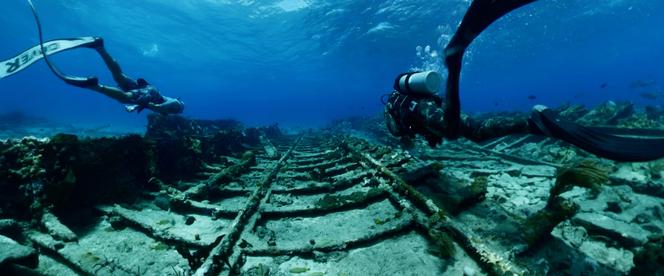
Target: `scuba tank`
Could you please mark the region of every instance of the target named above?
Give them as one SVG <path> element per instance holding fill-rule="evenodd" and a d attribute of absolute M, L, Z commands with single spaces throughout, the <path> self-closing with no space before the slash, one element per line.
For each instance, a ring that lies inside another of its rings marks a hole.
<path fill-rule="evenodd" d="M 384 114 L 388 130 L 396 137 L 407 137 L 414 138 L 416 133 L 411 123 L 420 124 L 415 121 L 420 120 L 416 114 L 415 109 L 417 105 L 434 103 L 437 107 L 441 107 L 443 102 L 441 97 L 438 94 L 442 81 L 441 75 L 435 71 L 425 71 L 423 72 L 412 72 L 399 74 L 394 81 L 394 92 L 390 93 L 387 101 L 383 101 L 385 108 Z"/>
<path fill-rule="evenodd" d="M 422 72 L 411 72 L 398 75 L 395 80 L 394 87 L 395 90 L 405 95 L 420 96 L 429 96 L 436 95 L 439 91 L 440 86 L 442 82 L 442 78 L 440 74 L 435 71 L 426 71 Z"/>

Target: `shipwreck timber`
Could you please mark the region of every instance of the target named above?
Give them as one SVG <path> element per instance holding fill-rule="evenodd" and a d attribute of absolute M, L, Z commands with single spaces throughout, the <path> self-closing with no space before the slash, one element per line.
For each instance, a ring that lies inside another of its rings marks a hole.
<path fill-rule="evenodd" d="M 641 168 L 619 164 L 555 162 L 588 157 L 554 141 L 528 136 L 508 137 L 479 146 L 464 140 L 446 144 L 444 148 L 407 150 L 372 143 L 367 140 L 329 130 L 293 135 L 280 134 L 273 128 L 244 130 L 234 122 L 163 121 L 159 119 L 145 138 L 135 136 L 97 141 L 62 135 L 51 140 L 26 140 L 3 143 L 3 187 L 29 185 L 27 199 L 40 203 L 30 207 L 20 200 L 10 203 L 31 213 L 20 215 L 5 211 L 0 222 L 1 248 L 11 249 L 14 255 L 2 255 L 2 270 L 13 273 L 104 275 L 381 275 L 417 274 L 422 275 L 527 275 L 553 273 L 580 273 L 619 274 L 657 269 L 657 258 L 661 258 L 662 210 L 664 203 L 657 187 L 659 162 L 645 165 L 652 172 L 648 179 L 625 178 Z M 590 177 L 589 185 L 564 182 L 563 172 Z M 111 162 L 86 162 L 95 153 Z M 103 189 L 91 190 L 92 181 L 106 185 Z M 95 197 L 71 203 L 86 192 Z M 86 170 L 98 168 L 98 180 Z M 118 171 L 121 178 L 103 179 Z M 558 155 L 549 159 L 540 157 L 547 154 Z M 543 152 L 527 152 L 534 147 Z"/>

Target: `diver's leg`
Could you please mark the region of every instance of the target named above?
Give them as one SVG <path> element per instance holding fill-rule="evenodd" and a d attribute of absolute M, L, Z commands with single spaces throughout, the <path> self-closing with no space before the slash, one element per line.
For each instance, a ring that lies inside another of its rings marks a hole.
<path fill-rule="evenodd" d="M 96 40 L 98 41 L 93 47 L 99 54 L 112 74 L 113 78 L 119 86 L 121 88 L 125 90 L 131 90 L 137 86 L 136 81 L 130 78 L 123 73 L 121 68 L 119 64 L 106 50 L 104 46 L 103 39 L 99 38 Z"/>
<path fill-rule="evenodd" d="M 97 86 L 85 87 L 87 88 L 100 93 L 116 100 L 120 102 L 121 103 L 127 103 L 131 102 L 132 95 L 130 92 L 126 92 L 118 88 L 101 85 L 95 85 Z"/>
<path fill-rule="evenodd" d="M 446 102 L 445 115 L 447 132 L 446 137 L 452 139 L 457 138 L 460 133 L 461 123 L 461 112 L 459 90 L 459 82 L 463 56 L 467 48 L 477 36 L 496 20 L 513 10 L 529 3 L 535 2 L 537 0 L 474 0 L 464 16 L 460 25 L 450 41 L 444 51 L 445 63 L 448 69 L 448 78 L 446 86 Z"/>
<path fill-rule="evenodd" d="M 462 119 L 461 130 L 461 134 L 468 139 L 475 142 L 480 142 L 484 141 L 509 135 L 520 134 L 534 134 L 529 124 L 528 117 L 520 114 L 521 115 L 507 116 L 496 116 L 479 119 L 466 118 Z"/>

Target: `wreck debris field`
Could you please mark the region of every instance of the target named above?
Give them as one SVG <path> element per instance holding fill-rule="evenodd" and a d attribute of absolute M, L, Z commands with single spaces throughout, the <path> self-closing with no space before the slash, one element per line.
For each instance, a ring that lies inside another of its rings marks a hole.
<path fill-rule="evenodd" d="M 664 276 L 664 0 L 561 1 L 529 0 L 171 0 L 3 0 L 0 8 L 0 276 L 26 275 L 177 276 L 354 276 L 609 275 Z"/>
<path fill-rule="evenodd" d="M 661 161 L 642 163 L 618 163 L 599 159 L 565 143 L 537 136 L 509 136 L 479 145 L 463 139 L 433 149 L 419 139 L 406 150 L 386 131 L 380 118 L 341 120 L 324 129 L 297 134 L 283 133 L 278 127 L 246 128 L 234 120 L 209 121 L 151 115 L 146 135 L 92 138 L 63 134 L 47 138 L 28 138 L 6 140 L 1 144 L 2 206 L 0 262 L 7 273 L 59 275 L 187 275 L 191 274 L 258 275 L 393 275 L 590 274 L 607 275 L 662 272 L 662 237 L 664 206 Z M 610 102 L 590 110 L 575 105 L 561 109 L 561 113 L 584 123 L 605 123 L 620 114 L 616 125 L 627 126 L 658 124 L 664 118 L 636 112 L 626 115 L 620 110 L 629 106 Z"/>

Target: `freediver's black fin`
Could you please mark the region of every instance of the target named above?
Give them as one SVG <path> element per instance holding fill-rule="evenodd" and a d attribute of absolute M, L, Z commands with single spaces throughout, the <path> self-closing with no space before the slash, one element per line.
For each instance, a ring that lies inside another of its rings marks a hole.
<path fill-rule="evenodd" d="M 530 121 L 538 130 L 547 135 L 567 142 L 598 156 L 616 161 L 633 162 L 644 162 L 664 158 L 664 138 L 658 135 L 660 138 L 644 138 L 624 137 L 611 134 L 613 131 L 604 131 L 600 128 L 595 128 L 585 127 L 568 120 L 562 118 L 552 110 L 547 109 L 540 111 L 535 111 L 531 114 Z M 643 136 L 644 130 L 637 130 L 632 134 L 628 129 L 623 129 L 620 134 L 625 135 L 634 134 Z"/>
<path fill-rule="evenodd" d="M 445 116 L 447 131 L 446 129 L 447 138 L 458 138 L 461 119 L 460 118 L 461 110 L 459 92 L 459 82 L 463 56 L 467 48 L 475 38 L 491 24 L 501 17 L 513 10 L 525 5 L 537 1 L 535 0 L 474 0 L 464 16 L 460 25 L 451 40 L 445 48 L 445 63 L 448 69 L 448 78 L 446 86 L 446 99 Z"/>
<path fill-rule="evenodd" d="M 38 29 L 40 48 L 43 55 L 45 61 L 51 71 L 59 78 L 71 85 L 86 88 L 92 87 L 98 85 L 98 79 L 95 77 L 88 77 L 90 78 L 70 76 L 63 73 L 53 64 L 49 60 L 47 52 L 44 46 L 44 43 L 42 29 L 40 21 L 32 0 L 27 0 L 33 14 Z"/>

